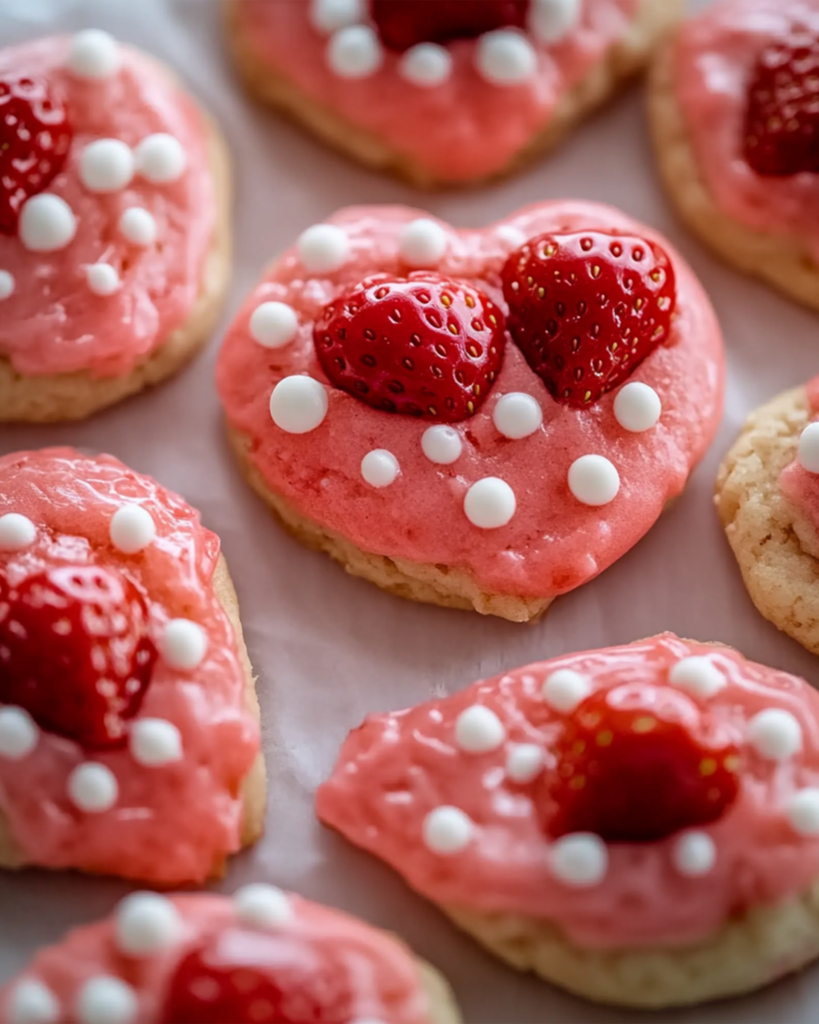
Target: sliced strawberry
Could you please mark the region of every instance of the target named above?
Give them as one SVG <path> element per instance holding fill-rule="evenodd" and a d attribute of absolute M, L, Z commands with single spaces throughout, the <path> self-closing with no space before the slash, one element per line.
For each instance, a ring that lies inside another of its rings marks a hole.
<path fill-rule="evenodd" d="M 652 842 L 686 829 L 705 825 L 719 819 L 736 800 L 739 786 L 737 771 L 740 763 L 738 747 L 719 731 L 707 711 L 703 711 L 686 695 L 672 688 L 638 684 L 627 684 L 592 694 L 572 713 L 555 750 L 557 766 L 549 786 L 547 830 L 555 836 L 576 832 L 591 832 L 610 842 Z"/>
<path fill-rule="evenodd" d="M 504 321 L 502 311 L 477 288 L 433 273 L 415 272 L 406 279 L 393 279 L 383 273 L 367 279 L 326 306 L 314 328 L 314 342 L 318 359 L 332 384 L 377 409 L 450 422 L 460 421 L 474 414 L 485 400 L 501 366 L 505 344 Z"/>
<path fill-rule="evenodd" d="M 164 1024 L 348 1024 L 352 1018 L 352 997 L 346 980 L 339 969 L 335 969 L 306 945 L 294 943 L 292 937 L 231 927 L 214 936 L 188 953 L 174 972 L 161 1018 Z"/>
<path fill-rule="evenodd" d="M 65 165 L 73 136 L 67 113 L 60 97 L 44 79 L 35 75 L 20 76 L 0 75 L 0 232 L 13 233 L 16 229 L 21 209 L 27 199 L 45 189 Z"/>
<path fill-rule="evenodd" d="M 580 233 L 545 234 L 532 239 L 510 255 L 502 271 L 503 291 L 509 307 L 508 329 L 526 359 L 557 401 L 575 407 L 587 406 L 623 382 L 648 355 L 669 339 L 676 300 L 675 276 L 672 265 L 660 247 L 641 238 L 590 231 Z"/>
<path fill-rule="evenodd" d="M 416 0 L 371 0 L 372 19 L 384 44 L 393 50 L 402 51 L 422 42 L 434 42 L 444 44 L 460 38 L 475 38 L 486 32 L 505 27 L 525 28 L 530 0 L 431 0 L 427 3 Z"/>
<path fill-rule="evenodd" d="M 787 38 L 773 42 L 764 48 L 757 58 L 747 92 L 743 150 L 746 161 L 757 174 L 769 176 L 784 176 L 819 171 L 819 38 L 808 30 L 796 27 Z"/>
<path fill-rule="evenodd" d="M 147 634 L 148 615 L 145 603 L 135 585 L 115 569 L 84 565 L 53 568 L 24 580 L 18 587 L 7 587 L 5 600 L 0 602 L 0 703 L 24 707 L 41 727 L 91 747 L 114 747 L 126 740 L 126 721 L 138 712 L 158 654 Z"/>

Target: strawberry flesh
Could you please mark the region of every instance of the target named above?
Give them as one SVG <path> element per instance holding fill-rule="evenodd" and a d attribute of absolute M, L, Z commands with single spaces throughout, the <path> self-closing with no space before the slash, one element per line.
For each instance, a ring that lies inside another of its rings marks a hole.
<path fill-rule="evenodd" d="M 428 0 L 424 3 L 417 0 L 371 0 L 371 14 L 384 45 L 391 49 L 402 52 L 419 43 L 428 42 L 443 44 L 459 39 L 475 38 L 487 32 L 506 27 L 525 28 L 530 0 Z"/>

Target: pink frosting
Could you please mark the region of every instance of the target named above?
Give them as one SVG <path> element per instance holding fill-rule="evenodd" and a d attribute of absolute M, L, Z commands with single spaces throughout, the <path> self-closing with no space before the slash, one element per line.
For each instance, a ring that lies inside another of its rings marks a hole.
<path fill-rule="evenodd" d="M 169 885 L 205 880 L 228 854 L 239 850 L 243 811 L 239 788 L 260 750 L 258 726 L 244 704 L 245 676 L 238 657 L 235 635 L 212 585 L 221 546 L 218 537 L 201 526 L 199 514 L 180 498 L 108 456 L 89 458 L 68 449 L 47 449 L 40 452 L 9 455 L 0 459 L 0 515 L 11 511 L 25 515 L 38 527 L 35 544 L 17 553 L 0 553 L 0 563 L 12 583 L 56 564 L 106 564 L 118 567 L 145 591 L 154 638 L 171 618 L 188 618 L 207 631 L 206 657 L 194 671 L 175 670 L 159 659 L 138 716 L 168 720 L 180 730 L 184 755 L 181 761 L 150 769 L 135 763 L 128 749 L 86 752 L 76 742 L 42 731 L 34 751 L 22 761 L 0 758 L 0 805 L 14 840 L 32 863 L 53 868 L 77 868 Z M 103 813 L 83 813 L 68 799 L 67 778 L 74 768 L 88 760 L 108 766 L 119 783 L 117 805 Z M 109 543 L 109 526 L 114 511 L 132 502 L 149 511 L 156 525 L 156 539 L 138 555 L 124 555 Z"/>
<path fill-rule="evenodd" d="M 282 965 L 309 969 L 320 964 L 324 978 L 328 967 L 349 986 L 356 1020 L 379 1020 L 386 1024 L 429 1024 L 430 1014 L 417 966 L 407 951 L 386 935 L 353 918 L 294 896 L 289 897 L 293 919 L 264 936 L 267 950 L 274 935 Z M 72 931 L 61 944 L 42 949 L 22 976 L 0 991 L 0 1019 L 6 1020 L 14 985 L 22 979 L 44 983 L 58 999 L 62 1009 L 56 1024 L 77 1020 L 73 1010 L 81 986 L 101 974 L 122 979 L 136 991 L 139 1009 L 135 1019 L 141 1024 L 158 1024 L 174 970 L 190 948 L 239 921 L 232 900 L 221 896 L 191 895 L 171 898 L 184 923 L 178 941 L 166 950 L 147 958 L 128 957 L 118 950 L 113 918 Z M 247 948 L 252 967 L 252 945 Z"/>
<path fill-rule="evenodd" d="M 150 58 L 121 45 L 121 69 L 110 78 L 93 80 L 76 77 L 65 66 L 70 39 L 49 38 L 0 50 L 0 75 L 37 73 L 62 92 L 75 134 L 67 165 L 46 190 L 67 201 L 79 223 L 74 241 L 53 254 L 27 251 L 19 237 L 0 234 L 0 269 L 14 275 L 14 294 L 0 302 L 0 354 L 10 359 L 15 370 L 24 375 L 60 374 L 84 369 L 99 377 L 125 375 L 165 342 L 171 332 L 185 322 L 200 292 L 204 263 L 213 243 L 216 201 L 207 148 L 207 128 L 192 100 Z M 178 181 L 155 185 L 137 174 L 126 188 L 107 195 L 89 192 L 78 176 L 81 154 L 88 144 L 102 138 L 118 139 L 132 147 L 154 133 L 167 133 L 182 143 L 188 167 Z M 156 243 L 144 248 L 129 243 L 118 230 L 119 216 L 130 207 L 142 207 L 152 214 L 158 227 Z M 122 288 L 110 296 L 93 295 L 86 282 L 86 267 L 99 261 L 113 265 L 119 273 Z"/>
<path fill-rule="evenodd" d="M 757 905 L 778 902 L 809 887 L 819 871 L 819 837 L 801 838 L 788 825 L 783 804 L 799 788 L 819 784 L 819 696 L 805 681 L 747 661 L 736 651 L 682 641 L 669 633 L 633 645 L 565 656 L 478 683 L 453 696 L 402 712 L 373 716 L 348 737 L 332 778 L 318 790 L 317 810 L 320 819 L 400 871 L 414 888 L 437 902 L 475 910 L 511 912 L 554 922 L 580 946 L 610 948 L 693 943 L 711 936 L 733 916 Z M 743 760 L 740 797 L 719 821 L 702 829 L 713 837 L 717 853 L 714 870 L 700 878 L 683 877 L 674 867 L 671 855 L 674 838 L 648 844 L 610 844 L 608 872 L 602 882 L 588 889 L 572 888 L 551 874 L 548 847 L 535 801 L 536 786 L 511 783 L 504 768 L 510 743 L 534 743 L 545 751 L 545 771 L 553 767 L 552 747 L 560 733 L 564 716 L 547 706 L 540 694 L 544 679 L 558 668 L 580 672 L 595 690 L 625 682 L 660 685 L 667 682 L 671 667 L 688 655 L 706 656 L 724 675 L 727 685 L 706 703 L 713 720 L 740 746 Z M 802 728 L 803 750 L 781 764 L 764 760 L 747 747 L 745 728 L 750 716 L 767 708 L 782 708 L 794 715 Z M 422 821 L 438 805 L 455 805 L 475 821 L 473 841 L 459 854 L 443 856 L 431 852 L 422 839 Z M 490 754 L 464 753 L 455 742 L 454 723 L 459 713 L 475 703 L 493 709 L 507 729 L 507 742 Z"/>
<path fill-rule="evenodd" d="M 743 159 L 742 147 L 747 88 L 757 56 L 768 43 L 785 35 L 796 21 L 819 34 L 819 2 L 815 0 L 719 0 L 682 27 L 676 50 L 676 94 L 685 117 L 690 141 L 711 196 L 725 214 L 752 229 L 770 233 L 794 235 L 806 240 L 814 257 L 819 258 L 819 176 L 807 173 L 785 178 L 759 177 Z"/>
<path fill-rule="evenodd" d="M 794 459 L 780 476 L 779 484 L 782 491 L 819 533 L 819 475 L 804 468 L 798 460 Z M 813 420 L 819 415 L 819 376 L 808 382 L 806 389 L 809 404 Z"/>
<path fill-rule="evenodd" d="M 531 597 L 553 597 L 588 581 L 630 549 L 656 521 L 668 500 L 680 493 L 691 470 L 713 439 L 722 411 L 724 360 L 720 329 L 710 303 L 690 269 L 661 237 L 614 209 L 590 203 L 562 201 L 532 206 L 495 225 L 478 231 L 457 230 L 441 222 L 449 243 L 437 271 L 474 282 L 505 310 L 498 276 L 508 254 L 522 239 L 545 231 L 595 229 L 641 234 L 663 246 L 674 263 L 678 286 L 677 312 L 670 343 L 654 352 L 630 378 L 654 387 L 664 408 L 658 425 L 645 433 L 630 433 L 619 426 L 612 412 L 613 392 L 588 409 L 576 410 L 556 403 L 511 341 L 492 393 L 475 416 L 455 426 L 463 442 L 463 453 L 452 466 L 433 465 L 422 452 L 421 437 L 431 422 L 375 410 L 342 391 L 328 387 L 329 412 L 319 428 L 301 435 L 285 433 L 272 422 L 268 407 L 272 387 L 285 376 L 305 373 L 326 383 L 313 348 L 312 327 L 325 303 L 372 272 L 407 273 L 397 253 L 400 227 L 422 214 L 403 207 L 355 207 L 336 213 L 331 222 L 344 228 L 352 249 L 347 264 L 333 274 L 311 279 L 292 250 L 274 265 L 247 300 L 227 336 L 218 367 L 218 387 L 231 424 L 251 438 L 251 456 L 269 488 L 283 495 L 304 515 L 340 533 L 364 550 L 389 557 L 465 568 L 485 591 Z M 474 482 L 489 475 L 503 478 L 516 494 L 517 510 L 507 526 L 486 531 L 472 525 L 463 511 L 464 494 Z M 583 506 L 569 491 L 567 477 L 572 461 L 585 454 L 607 455 L 619 472 L 622 488 L 606 507 Z M 249 318 L 261 301 L 287 302 L 297 311 L 301 325 L 296 339 L 286 347 L 266 350 L 251 339 Z M 535 397 L 543 411 L 543 425 L 529 437 L 512 441 L 498 434 L 491 413 L 501 394 L 520 391 Z M 401 471 L 393 485 L 376 490 L 361 479 L 361 458 L 375 448 L 386 448 L 397 458 Z"/>
<path fill-rule="evenodd" d="M 457 182 L 499 173 L 548 124 L 562 98 L 624 37 L 643 0 L 584 0 L 580 24 L 562 41 L 549 47 L 530 39 L 538 54 L 537 72 L 523 84 L 499 86 L 484 80 L 474 67 L 477 40 L 459 40 L 447 46 L 453 61 L 453 70 L 447 82 L 430 88 L 414 85 L 398 73 L 399 55 L 386 50 L 381 68 L 365 79 L 343 79 L 333 72 L 326 60 L 327 39 L 310 24 L 309 3 L 271 3 L 264 0 L 241 0 L 234 6 L 244 44 L 277 73 L 286 77 L 302 92 L 349 123 L 378 137 L 395 151 L 418 162 L 442 180 Z"/>

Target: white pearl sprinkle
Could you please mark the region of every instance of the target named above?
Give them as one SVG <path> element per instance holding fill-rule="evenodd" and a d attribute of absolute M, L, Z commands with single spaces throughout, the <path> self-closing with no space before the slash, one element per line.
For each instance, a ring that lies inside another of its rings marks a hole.
<path fill-rule="evenodd" d="M 811 787 L 800 790 L 792 797 L 786 807 L 786 815 L 791 826 L 797 834 L 805 836 L 813 836 L 819 834 L 819 789 Z"/>
<path fill-rule="evenodd" d="M 540 747 L 534 744 L 515 744 L 509 748 L 506 763 L 506 776 L 514 782 L 522 784 L 532 781 L 539 775 L 545 761 L 544 754 Z"/>
<path fill-rule="evenodd" d="M 131 207 L 123 212 L 119 221 L 119 230 L 126 240 L 139 247 L 150 247 L 156 240 L 158 231 L 155 219 L 148 210 L 138 207 Z"/>
<path fill-rule="evenodd" d="M 537 54 L 524 34 L 507 28 L 484 33 L 479 39 L 475 51 L 475 59 L 477 71 L 484 79 L 493 84 L 503 86 L 519 84 L 531 78 L 537 67 Z"/>
<path fill-rule="evenodd" d="M 398 236 L 399 256 L 406 265 L 413 268 L 434 267 L 439 264 L 447 249 L 447 235 L 441 225 L 427 218 L 419 218 L 402 226 Z"/>
<path fill-rule="evenodd" d="M 542 409 L 536 399 L 529 394 L 513 392 L 503 395 L 495 404 L 492 414 L 494 425 L 500 434 L 510 439 L 521 439 L 532 434 L 541 426 L 543 419 Z"/>
<path fill-rule="evenodd" d="M 316 224 L 306 229 L 299 237 L 297 243 L 298 256 L 305 269 L 311 274 L 332 272 L 338 269 L 347 262 L 350 252 L 349 240 L 343 229 L 335 225 L 325 224 Z"/>
<path fill-rule="evenodd" d="M 169 620 L 159 640 L 159 650 L 166 663 L 174 669 L 189 671 L 197 668 L 204 659 L 208 646 L 207 632 L 198 623 L 182 618 Z"/>
<path fill-rule="evenodd" d="M 139 1010 L 139 1004 L 136 992 L 119 978 L 111 976 L 99 976 L 88 981 L 81 989 L 77 998 L 77 1014 L 78 1024 L 134 1024 Z"/>
<path fill-rule="evenodd" d="M 533 0 L 530 8 L 529 19 L 529 27 L 535 37 L 541 42 L 547 44 L 553 44 L 559 42 L 568 36 L 576 27 L 580 19 L 582 0 Z"/>
<path fill-rule="evenodd" d="M 596 835 L 589 833 L 575 833 L 560 838 L 551 846 L 550 859 L 552 872 L 561 881 L 574 887 L 583 888 L 598 885 L 606 876 L 608 865 L 608 853 L 605 843 Z"/>
<path fill-rule="evenodd" d="M 88 190 L 95 193 L 111 193 L 124 189 L 132 180 L 134 172 L 134 155 L 130 147 L 120 140 L 107 138 L 94 141 L 84 148 L 80 157 L 79 174 L 81 181 Z"/>
<path fill-rule="evenodd" d="M 287 894 L 277 887 L 262 883 L 253 883 L 241 888 L 235 893 L 234 900 L 236 914 L 240 921 L 249 925 L 269 929 L 275 929 L 287 924 L 293 919 L 292 907 Z"/>
<path fill-rule="evenodd" d="M 37 537 L 37 530 L 33 522 L 27 517 L 18 513 L 7 513 L 0 516 L 0 551 L 19 551 L 29 547 L 34 543 Z"/>
<path fill-rule="evenodd" d="M 688 877 L 701 877 L 711 872 L 715 866 L 717 855 L 716 845 L 708 833 L 691 831 L 681 836 L 675 841 L 672 852 L 672 859 L 679 873 Z"/>
<path fill-rule="evenodd" d="M 725 676 L 720 670 L 707 656 L 690 656 L 682 659 L 673 666 L 669 674 L 670 683 L 693 696 L 703 699 L 710 699 L 726 685 Z"/>
<path fill-rule="evenodd" d="M 550 674 L 544 681 L 541 691 L 542 700 L 554 709 L 565 714 L 571 713 L 591 692 L 591 688 L 586 678 L 580 674 L 570 669 L 558 669 Z"/>
<path fill-rule="evenodd" d="M 39 729 L 29 713 L 23 709 L 13 706 L 0 707 L 0 757 L 15 761 L 24 759 L 36 748 L 39 738 Z"/>
<path fill-rule="evenodd" d="M 4 270 L 0 270 L 0 301 L 10 298 L 15 289 L 15 280 L 13 276 L 10 272 Z"/>
<path fill-rule="evenodd" d="M 115 548 L 123 553 L 131 555 L 142 551 L 154 540 L 156 533 L 156 525 L 152 516 L 143 506 L 135 504 L 130 504 L 122 507 L 115 512 L 110 521 L 109 532 L 111 541 Z"/>
<path fill-rule="evenodd" d="M 425 42 L 413 46 L 402 55 L 398 65 L 399 74 L 407 81 L 421 88 L 430 88 L 442 84 L 450 77 L 452 70 L 452 56 L 446 48 L 435 43 Z"/>
<path fill-rule="evenodd" d="M 107 297 L 117 292 L 121 284 L 118 272 L 112 265 L 105 263 L 96 263 L 86 267 L 86 279 L 90 291 L 97 296 Z"/>
<path fill-rule="evenodd" d="M 294 375 L 282 379 L 275 387 L 271 395 L 269 407 L 272 420 L 281 429 L 288 433 L 295 434 L 307 433 L 317 428 L 325 419 L 328 409 L 328 399 L 325 387 L 309 376 Z"/>
<path fill-rule="evenodd" d="M 343 28 L 360 23 L 367 17 L 366 0 L 311 0 L 310 7 L 310 21 L 315 29 L 324 34 L 329 34 Z"/>
<path fill-rule="evenodd" d="M 341 29 L 331 36 L 327 49 L 327 59 L 330 69 L 341 78 L 350 79 L 363 79 L 371 76 L 379 69 L 383 61 L 383 51 L 378 35 L 372 27 L 365 25 L 353 25 Z"/>
<path fill-rule="evenodd" d="M 25 248 L 33 252 L 53 252 L 66 248 L 75 237 L 77 228 L 76 218 L 71 208 L 61 197 L 48 193 L 41 193 L 32 197 L 23 204 L 18 226 L 19 236 Z"/>
<path fill-rule="evenodd" d="M 798 753 L 802 747 L 802 732 L 798 720 L 787 710 L 776 708 L 769 708 L 753 716 L 748 723 L 747 734 L 748 742 L 761 756 L 774 761 L 783 761 Z"/>
<path fill-rule="evenodd" d="M 452 427 L 445 425 L 435 425 L 426 429 L 422 436 L 421 443 L 423 453 L 431 462 L 442 465 L 449 465 L 455 462 L 460 456 L 462 452 L 462 442 L 460 434 Z"/>
<path fill-rule="evenodd" d="M 804 469 L 811 473 L 819 473 L 819 422 L 812 422 L 804 429 L 800 437 L 798 445 L 798 461 Z"/>
<path fill-rule="evenodd" d="M 514 250 L 520 248 L 527 240 L 527 235 L 520 229 L 511 225 L 502 224 L 495 229 L 496 236 L 508 247 Z"/>
<path fill-rule="evenodd" d="M 250 316 L 249 328 L 252 339 L 264 347 L 274 349 L 287 345 L 295 339 L 299 327 L 298 315 L 292 307 L 284 303 L 276 301 L 270 301 L 259 304 Z"/>
<path fill-rule="evenodd" d="M 77 808 L 86 813 L 103 813 L 115 805 L 118 798 L 118 785 L 115 775 L 104 765 L 93 762 L 88 762 L 78 766 L 69 774 L 67 787 L 69 796 Z"/>
<path fill-rule="evenodd" d="M 472 820 L 459 808 L 444 805 L 433 809 L 426 817 L 423 824 L 423 836 L 425 844 L 432 852 L 442 855 L 452 855 L 463 850 L 472 839 L 474 826 Z"/>
<path fill-rule="evenodd" d="M 382 488 L 391 485 L 397 477 L 400 471 L 399 463 L 392 453 L 384 449 L 375 449 L 364 456 L 361 463 L 361 473 L 364 480 L 374 488 Z"/>
<path fill-rule="evenodd" d="M 132 757 L 136 762 L 144 767 L 160 767 L 183 760 L 183 747 L 181 734 L 177 726 L 167 720 L 155 718 L 142 718 L 135 722 L 130 732 L 129 745 Z"/>
<path fill-rule="evenodd" d="M 153 184 L 166 184 L 179 180 L 187 167 L 187 159 L 185 151 L 178 139 L 168 133 L 155 133 L 144 138 L 134 149 L 134 159 L 136 172 L 142 177 Z"/>
<path fill-rule="evenodd" d="M 73 36 L 68 56 L 67 65 L 75 76 L 91 79 L 103 79 L 113 76 L 119 69 L 121 60 L 119 46 L 116 40 L 109 33 L 96 29 L 88 29 L 79 32 Z"/>
<path fill-rule="evenodd" d="M 614 416 L 619 425 L 629 432 L 640 433 L 653 428 L 660 419 L 662 408 L 661 401 L 656 391 L 650 386 L 640 382 L 630 382 L 623 386 L 616 395 L 613 405 Z"/>
<path fill-rule="evenodd" d="M 464 499 L 464 510 L 467 517 L 472 524 L 482 529 L 492 529 L 501 527 L 509 523 L 516 511 L 516 499 L 513 489 L 504 481 L 495 477 L 487 477 L 478 481 L 469 488 Z"/>
<path fill-rule="evenodd" d="M 603 506 L 614 500 L 620 490 L 620 477 L 614 465 L 605 456 L 593 455 L 585 455 L 574 461 L 569 469 L 568 478 L 569 489 L 577 500 L 588 506 Z"/>
<path fill-rule="evenodd" d="M 457 745 L 464 751 L 477 754 L 493 751 L 502 745 L 506 738 L 506 731 L 497 714 L 484 705 L 472 705 L 459 714 L 455 723 L 455 737 Z"/>
<path fill-rule="evenodd" d="M 44 983 L 32 978 L 24 978 L 13 987 L 7 1006 L 8 1024 L 57 1024 L 61 1016 L 60 1004 L 56 996 Z"/>
<path fill-rule="evenodd" d="M 182 931 L 182 920 L 174 904 L 164 896 L 150 892 L 135 892 L 123 899 L 115 910 L 115 941 L 120 952 L 132 957 L 149 957 L 172 947 L 179 941 Z"/>

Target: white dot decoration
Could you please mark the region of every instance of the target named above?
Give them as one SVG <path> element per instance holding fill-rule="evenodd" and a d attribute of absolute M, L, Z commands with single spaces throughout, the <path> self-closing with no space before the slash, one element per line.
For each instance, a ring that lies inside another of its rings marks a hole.
<path fill-rule="evenodd" d="M 691 831 L 680 836 L 674 844 L 672 851 L 673 862 L 678 872 L 686 877 L 701 877 L 710 873 L 716 864 L 717 852 L 715 842 L 708 833 Z"/>
<path fill-rule="evenodd" d="M 44 983 L 32 978 L 24 978 L 15 985 L 11 993 L 7 1004 L 8 1024 L 57 1024 L 61 1017 L 61 1008 L 56 996 Z"/>
<path fill-rule="evenodd" d="M 542 409 L 536 399 L 527 393 L 512 392 L 504 395 L 495 403 L 492 414 L 494 424 L 499 433 L 507 438 L 515 440 L 524 438 L 535 432 L 541 425 L 543 421 Z"/>
<path fill-rule="evenodd" d="M 363 21 L 366 16 L 366 0 L 311 0 L 310 7 L 310 20 L 314 28 L 321 33 L 328 34 Z"/>
<path fill-rule="evenodd" d="M 791 826 L 796 833 L 803 836 L 813 836 L 819 834 L 819 789 L 810 787 L 799 791 L 791 798 L 786 807 L 786 815 Z"/>
<path fill-rule="evenodd" d="M 385 449 L 375 449 L 364 456 L 361 463 L 361 474 L 366 483 L 375 488 L 382 488 L 391 485 L 396 479 L 400 471 L 399 463 L 393 454 Z"/>
<path fill-rule="evenodd" d="M 198 667 L 205 657 L 208 646 L 207 632 L 199 624 L 188 619 L 180 618 L 168 621 L 159 640 L 159 650 L 166 663 L 174 669 L 189 671 Z"/>
<path fill-rule="evenodd" d="M 134 989 L 118 978 L 111 976 L 99 976 L 90 980 L 81 988 L 77 997 L 76 1010 L 78 1024 L 135 1024 L 139 1008 L 138 998 Z"/>
<path fill-rule="evenodd" d="M 69 797 L 78 809 L 86 813 L 103 813 L 115 805 L 118 798 L 118 784 L 116 778 L 109 768 L 99 763 L 87 762 L 76 767 L 69 775 L 67 785 Z"/>
<path fill-rule="evenodd" d="M 156 240 L 158 232 L 156 221 L 149 211 L 140 207 L 132 207 L 125 210 L 122 214 L 119 221 L 119 229 L 124 238 L 134 245 L 145 248 L 151 246 Z"/>
<path fill-rule="evenodd" d="M 508 29 L 499 29 L 484 34 L 479 38 L 475 50 L 475 62 L 478 73 L 487 81 L 495 85 L 506 86 L 519 84 L 531 78 L 537 67 L 537 56 L 530 42 L 522 33 Z"/>
<path fill-rule="evenodd" d="M 529 19 L 529 28 L 539 41 L 546 44 L 553 44 L 559 42 L 568 36 L 576 27 L 580 20 L 582 0 L 533 0 L 530 8 Z"/>
<path fill-rule="evenodd" d="M 465 752 L 477 754 L 493 751 L 500 747 L 506 739 L 506 730 L 497 714 L 484 705 L 472 705 L 459 714 L 455 723 L 455 739 L 458 746 Z"/>
<path fill-rule="evenodd" d="M 111 541 L 115 548 L 125 554 L 136 554 L 143 550 L 154 540 L 156 533 L 156 525 L 152 516 L 145 508 L 137 504 L 130 504 L 123 506 L 115 512 L 110 521 L 109 532 Z"/>
<path fill-rule="evenodd" d="M 0 758 L 15 761 L 24 759 L 36 748 L 39 738 L 39 731 L 38 727 L 28 712 L 21 708 L 13 706 L 0 707 Z"/>
<path fill-rule="evenodd" d="M 154 184 L 161 185 L 171 183 L 182 177 L 187 165 L 187 159 L 185 151 L 178 139 L 168 133 L 155 133 L 144 138 L 136 147 L 134 151 L 135 170 L 141 177 Z"/>
<path fill-rule="evenodd" d="M 294 340 L 297 334 L 299 323 L 297 314 L 292 307 L 284 303 L 276 301 L 269 301 L 259 304 L 251 315 L 249 323 L 250 334 L 253 340 L 264 347 L 274 349 L 287 345 Z"/>
<path fill-rule="evenodd" d="M 451 426 L 443 425 L 435 425 L 426 429 L 422 435 L 421 444 L 424 455 L 433 463 L 443 465 L 449 465 L 457 461 L 462 452 L 462 442 L 460 434 Z"/>
<path fill-rule="evenodd" d="M 583 504 L 595 507 L 609 504 L 618 494 L 620 487 L 620 479 L 616 468 L 606 457 L 597 455 L 584 455 L 573 462 L 568 472 L 568 486 L 575 498 Z"/>
<path fill-rule="evenodd" d="M 558 669 L 550 674 L 544 681 L 541 692 L 542 699 L 553 709 L 565 714 L 571 713 L 591 692 L 591 688 L 586 678 L 580 674 L 570 669 Z"/>
<path fill-rule="evenodd" d="M 288 433 L 295 434 L 307 433 L 317 428 L 325 419 L 328 408 L 328 400 L 326 390 L 319 382 L 309 376 L 293 375 L 282 379 L 275 387 L 271 395 L 269 407 L 272 420 L 279 428 Z"/>
<path fill-rule="evenodd" d="M 80 158 L 79 175 L 84 186 L 90 191 L 96 193 L 110 193 L 122 190 L 131 182 L 134 172 L 134 155 L 130 147 L 120 140 L 107 138 L 97 140 L 84 147 Z"/>
<path fill-rule="evenodd" d="M 428 218 L 419 218 L 403 225 L 398 236 L 399 256 L 406 265 L 413 268 L 434 267 L 438 265 L 446 252 L 447 244 L 447 234 L 440 224 Z"/>
<path fill-rule="evenodd" d="M 453 855 L 463 850 L 471 841 L 474 829 L 473 821 L 459 808 L 444 805 L 433 809 L 426 817 L 423 824 L 423 838 L 426 845 L 432 852 L 446 856 Z"/>
<path fill-rule="evenodd" d="M 115 910 L 115 939 L 118 950 L 128 956 L 140 958 L 152 956 L 173 946 L 179 941 L 183 929 L 181 918 L 173 903 L 165 897 L 151 892 L 135 892 L 123 899 Z"/>
<path fill-rule="evenodd" d="M 353 25 L 339 30 L 330 39 L 327 49 L 327 59 L 330 69 L 341 78 L 350 79 L 363 79 L 371 76 L 379 69 L 383 61 L 383 51 L 378 35 L 374 29 L 366 25 Z"/>
<path fill-rule="evenodd" d="M 349 241 L 345 232 L 339 226 L 327 224 L 316 224 L 306 229 L 299 237 L 297 243 L 298 256 L 305 269 L 311 274 L 332 272 L 338 269 L 347 262 L 350 252 Z"/>
<path fill-rule="evenodd" d="M 288 924 L 293 918 L 292 906 L 286 893 L 274 886 L 262 883 L 253 883 L 241 888 L 235 893 L 234 900 L 236 914 L 239 920 L 248 925 L 268 929 L 274 929 Z"/>
<path fill-rule="evenodd" d="M 73 241 L 77 228 L 76 218 L 70 206 L 61 198 L 50 193 L 41 193 L 32 197 L 23 204 L 18 226 L 19 236 L 25 248 L 33 252 L 52 252 L 64 249 Z"/>
<path fill-rule="evenodd" d="M 121 62 L 119 44 L 109 33 L 96 29 L 88 29 L 78 32 L 72 39 L 68 55 L 67 65 L 71 72 L 78 77 L 99 80 L 109 78 L 118 72 Z"/>
<path fill-rule="evenodd" d="M 180 761 L 183 756 L 183 747 L 181 734 L 177 726 L 167 720 L 155 718 L 142 718 L 135 722 L 129 735 L 129 746 L 132 757 L 136 762 L 144 767 L 160 767 Z"/>
<path fill-rule="evenodd" d="M 37 530 L 33 522 L 27 517 L 18 513 L 7 513 L 0 516 L 0 551 L 19 551 L 29 547 L 34 543 L 37 537 Z"/>
<path fill-rule="evenodd" d="M 619 425 L 629 432 L 640 433 L 653 428 L 659 420 L 662 412 L 661 401 L 656 391 L 650 386 L 640 382 L 629 382 L 618 391 L 613 404 L 614 415 Z"/>
<path fill-rule="evenodd" d="M 695 697 L 702 699 L 710 699 L 726 685 L 726 680 L 724 674 L 707 656 L 692 656 L 681 659 L 670 669 L 669 678 L 671 684 Z"/>
<path fill-rule="evenodd" d="M 464 499 L 464 510 L 467 517 L 472 524 L 481 529 L 492 529 L 501 527 L 509 523 L 516 511 L 516 499 L 513 489 L 504 481 L 495 477 L 487 477 L 478 481 L 469 488 Z"/>
<path fill-rule="evenodd" d="M 787 760 L 802 749 L 802 734 L 800 725 L 794 715 L 784 709 L 770 708 L 758 713 L 749 720 L 747 730 L 747 740 L 756 752 L 766 759 L 777 761 Z"/>
<path fill-rule="evenodd" d="M 556 878 L 570 886 L 580 888 L 592 887 L 599 884 L 606 876 L 608 865 L 608 853 L 605 843 L 596 835 L 589 833 L 574 833 L 563 837 L 555 841 L 550 850 L 550 859 L 551 869 Z"/>
<path fill-rule="evenodd" d="M 119 289 L 121 284 L 119 275 L 115 267 L 106 263 L 90 264 L 86 269 L 86 280 L 90 291 L 97 296 L 106 297 L 116 293 Z"/>
<path fill-rule="evenodd" d="M 4 270 L 0 270 L 0 301 L 3 301 L 11 297 L 15 289 L 15 280 L 13 276 L 10 272 Z"/>
<path fill-rule="evenodd" d="M 452 57 L 446 48 L 435 43 L 425 42 L 413 46 L 402 55 L 398 65 L 399 74 L 408 82 L 422 88 L 430 88 L 440 85 L 450 77 L 452 70 Z"/>
<path fill-rule="evenodd" d="M 812 422 L 804 429 L 800 437 L 798 445 L 798 461 L 805 470 L 811 473 L 819 473 L 819 422 Z"/>
<path fill-rule="evenodd" d="M 506 776 L 515 783 L 523 784 L 533 781 L 540 773 L 545 762 L 544 754 L 540 747 L 534 744 L 516 744 L 511 746 L 508 752 L 506 763 Z"/>

